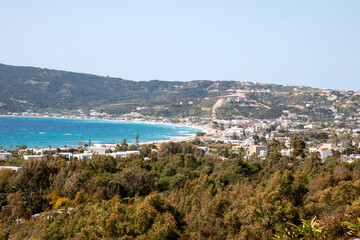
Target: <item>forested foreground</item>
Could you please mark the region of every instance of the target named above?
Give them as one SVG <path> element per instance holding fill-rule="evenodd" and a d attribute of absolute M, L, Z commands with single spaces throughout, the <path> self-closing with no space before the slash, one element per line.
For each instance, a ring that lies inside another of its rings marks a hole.
<path fill-rule="evenodd" d="M 190 143 L 163 143 L 158 154 L 150 153 L 150 146 L 141 146 L 142 156 L 133 156 L 129 158 L 117 159 L 107 156 L 94 156 L 91 161 L 54 159 L 49 155 L 44 160 L 27 162 L 22 165 L 22 172 L 17 173 L 7 169 L 0 170 L 0 231 L 1 239 L 194 239 L 349 239 L 357 236 L 360 232 L 360 182 L 360 163 L 342 163 L 335 157 L 322 163 L 317 153 L 305 154 L 301 148 L 295 149 L 290 157 L 279 154 L 280 145 L 271 142 L 268 147 L 268 157 L 264 160 L 254 159 L 244 159 L 239 153 L 222 160 L 219 156 L 206 155 Z M 149 161 L 142 160 L 143 156 L 149 156 Z"/>

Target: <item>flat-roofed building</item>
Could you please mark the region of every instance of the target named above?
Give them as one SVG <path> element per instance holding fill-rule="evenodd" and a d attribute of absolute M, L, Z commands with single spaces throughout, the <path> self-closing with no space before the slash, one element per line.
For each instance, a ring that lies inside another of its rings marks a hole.
<path fill-rule="evenodd" d="M 9 158 L 12 157 L 12 154 L 7 152 L 1 152 L 0 155 L 0 160 L 4 160 Z"/>
<path fill-rule="evenodd" d="M 20 172 L 22 168 L 21 167 L 11 166 L 0 166 L 0 170 L 4 169 L 8 169 L 15 172 Z"/>
<path fill-rule="evenodd" d="M 91 153 L 81 153 L 79 154 L 73 154 L 73 158 L 81 159 L 86 160 L 86 161 L 91 159 L 93 154 Z"/>
<path fill-rule="evenodd" d="M 140 155 L 140 152 L 138 151 L 122 151 L 124 152 L 119 152 L 109 153 L 110 156 L 121 158 L 125 158 L 130 156 L 131 155 Z"/>
<path fill-rule="evenodd" d="M 23 158 L 26 160 L 38 160 L 42 159 L 43 155 L 23 155 Z"/>
<path fill-rule="evenodd" d="M 259 156 L 261 155 L 261 151 L 267 151 L 267 147 L 266 146 L 252 145 L 249 147 L 249 151 L 250 155 L 256 154 L 255 155 Z"/>

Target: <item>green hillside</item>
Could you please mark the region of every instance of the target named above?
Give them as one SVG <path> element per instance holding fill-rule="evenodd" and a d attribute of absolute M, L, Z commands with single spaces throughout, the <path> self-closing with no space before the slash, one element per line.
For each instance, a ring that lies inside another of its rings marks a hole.
<path fill-rule="evenodd" d="M 330 107 L 337 107 L 342 111 L 350 115 L 352 111 L 356 111 L 360 102 L 359 95 L 352 91 L 324 90 L 307 87 L 302 87 L 232 81 L 212 81 L 200 80 L 184 82 L 175 82 L 154 80 L 150 81 L 133 81 L 87 74 L 45 69 L 40 68 L 12 66 L 0 64 L 0 113 L 19 112 L 30 110 L 37 112 L 71 112 L 80 109 L 88 111 L 92 109 L 106 112 L 112 114 L 123 114 L 135 112 L 148 116 L 177 117 L 196 116 L 219 118 L 239 118 L 243 117 L 266 118 L 276 118 L 281 116 L 283 110 L 291 110 L 300 114 L 306 114 L 317 119 L 327 119 L 331 114 Z"/>

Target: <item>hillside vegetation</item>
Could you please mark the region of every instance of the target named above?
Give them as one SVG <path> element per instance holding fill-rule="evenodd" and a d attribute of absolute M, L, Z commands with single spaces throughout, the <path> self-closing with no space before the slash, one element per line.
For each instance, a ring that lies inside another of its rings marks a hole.
<path fill-rule="evenodd" d="M 239 118 L 243 117 L 266 118 L 276 118 L 282 115 L 282 110 L 291 110 L 311 116 L 317 119 L 328 118 L 331 114 L 328 108 L 332 106 L 338 107 L 343 112 L 349 114 L 358 108 L 360 101 L 359 95 L 351 91 L 323 90 L 306 87 L 285 86 L 279 85 L 232 81 L 211 81 L 201 80 L 185 82 L 174 82 L 153 80 L 149 81 L 131 81 L 118 78 L 105 77 L 87 74 L 28 67 L 11 66 L 0 64 L 0 113 L 19 112 L 30 110 L 37 112 L 55 112 L 60 113 L 73 112 L 80 109 L 86 111 L 92 109 L 113 114 L 124 114 L 135 112 L 146 116 L 179 117 L 196 116 L 218 118 Z M 214 106 L 219 99 L 224 99 L 223 104 L 214 110 Z M 305 108 L 306 103 L 312 104 L 312 108 Z"/>
<path fill-rule="evenodd" d="M 318 153 L 304 154 L 304 145 L 298 143 L 291 156 L 280 155 L 280 144 L 274 142 L 268 143 L 268 154 L 265 160 L 255 158 L 245 159 L 242 154 L 233 154 L 223 161 L 220 156 L 205 154 L 190 143 L 170 143 L 162 143 L 158 154 L 150 152 L 152 146 L 144 145 L 140 147 L 141 156 L 131 156 L 127 158 L 116 158 L 106 155 L 102 156 L 94 155 L 90 161 L 78 160 L 67 161 L 61 157 L 54 157 L 49 154 L 43 160 L 25 161 L 15 157 L 1 163 L 22 165 L 22 171 L 17 173 L 7 169 L 0 170 L 0 239 L 242 239 L 246 240 L 277 239 L 348 239 L 350 237 L 360 237 L 360 188 L 359 161 L 352 163 L 341 163 L 339 154 L 334 156 L 326 162 L 322 162 Z M 141 159 L 145 156 L 149 156 L 147 162 Z"/>

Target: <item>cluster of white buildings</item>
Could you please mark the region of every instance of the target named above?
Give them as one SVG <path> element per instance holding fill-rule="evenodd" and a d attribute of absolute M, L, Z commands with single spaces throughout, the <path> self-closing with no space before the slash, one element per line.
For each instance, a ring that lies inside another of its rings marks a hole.
<path fill-rule="evenodd" d="M 130 156 L 131 155 L 140 155 L 140 151 L 123 151 L 107 153 L 104 151 L 96 152 L 98 151 L 85 151 L 82 153 L 60 152 L 55 154 L 54 156 L 60 155 L 68 159 L 76 159 L 91 160 L 93 154 L 101 155 L 99 156 L 106 155 L 111 156 L 115 158 L 125 158 Z M 40 155 L 23 155 L 24 160 L 38 160 L 45 156 L 42 154 L 38 154 Z"/>
<path fill-rule="evenodd" d="M 20 149 L 19 152 L 25 160 L 39 160 L 43 158 L 45 154 L 51 152 L 55 156 L 59 155 L 64 157 L 68 159 L 75 159 L 75 158 L 79 159 L 90 160 L 94 154 L 111 156 L 115 158 L 125 158 L 131 155 L 140 155 L 140 152 L 136 150 L 132 151 L 116 151 L 116 144 L 93 144 L 92 146 L 87 148 L 85 152 L 79 153 L 75 153 L 68 151 L 74 149 L 69 147 L 65 148 L 60 148 L 60 152 L 55 148 L 40 148 Z M 0 160 L 5 160 L 13 156 L 10 152 L 0 152 Z M 26 154 L 27 151 L 33 153 L 32 155 Z"/>

